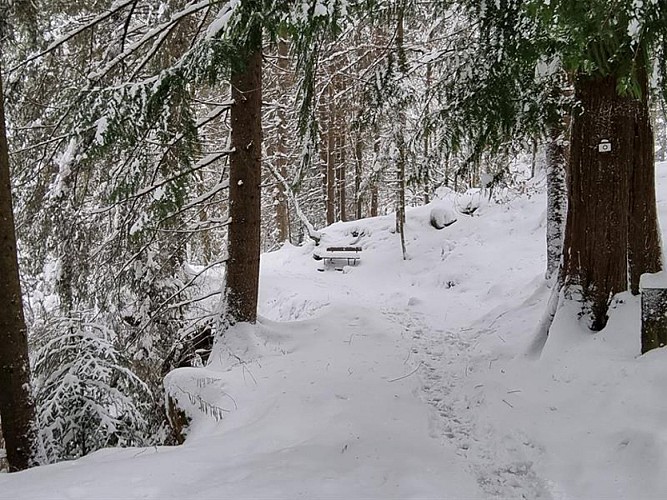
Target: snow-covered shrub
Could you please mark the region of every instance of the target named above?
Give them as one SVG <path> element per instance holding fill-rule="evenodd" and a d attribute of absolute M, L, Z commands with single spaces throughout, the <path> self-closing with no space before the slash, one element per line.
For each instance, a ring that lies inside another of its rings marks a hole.
<path fill-rule="evenodd" d="M 452 224 L 457 221 L 456 212 L 452 208 L 445 206 L 439 205 L 432 208 L 430 212 L 430 225 L 437 229 L 442 229 Z"/>
<path fill-rule="evenodd" d="M 142 445 L 147 442 L 146 423 L 143 412 L 147 406 L 149 395 L 147 386 L 129 369 L 129 363 L 112 344 L 112 334 L 106 327 L 79 319 L 62 319 L 49 323 L 41 337 L 42 342 L 34 357 L 34 371 L 36 391 L 37 414 L 47 461 L 51 462 L 79 457 L 106 446 L 121 446 Z"/>
<path fill-rule="evenodd" d="M 463 214 L 468 215 L 472 215 L 479 209 L 482 204 L 483 200 L 481 190 L 469 190 L 465 193 L 459 195 L 456 201 L 458 211 Z"/>

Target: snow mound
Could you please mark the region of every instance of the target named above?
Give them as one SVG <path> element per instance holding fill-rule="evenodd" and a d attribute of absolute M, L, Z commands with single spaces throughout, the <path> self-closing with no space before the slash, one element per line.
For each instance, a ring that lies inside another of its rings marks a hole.
<path fill-rule="evenodd" d="M 442 229 L 456 222 L 457 218 L 456 212 L 453 207 L 449 206 L 444 206 L 440 205 L 432 208 L 430 214 L 430 223 L 434 228 L 438 229 Z"/>

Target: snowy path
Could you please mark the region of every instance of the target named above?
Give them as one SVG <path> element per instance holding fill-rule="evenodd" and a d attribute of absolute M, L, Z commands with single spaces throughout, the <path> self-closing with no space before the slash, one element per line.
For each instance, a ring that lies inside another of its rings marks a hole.
<path fill-rule="evenodd" d="M 473 329 L 445 330 L 432 327 L 422 315 L 401 311 L 385 311 L 385 315 L 393 321 L 403 325 L 407 333 L 413 340 L 413 365 L 420 366 L 419 373 L 422 380 L 423 398 L 433 409 L 432 436 L 441 439 L 444 445 L 456 447 L 458 455 L 462 457 L 475 475 L 481 488 L 491 497 L 537 499 L 553 499 L 547 483 L 532 468 L 532 459 L 541 452 L 522 435 L 504 435 L 489 422 L 477 423 L 471 407 L 485 404 L 478 394 L 468 394 L 462 382 L 468 375 L 486 363 L 492 365 L 493 359 L 475 359 L 470 354 L 471 348 L 487 331 L 477 331 Z"/>
<path fill-rule="evenodd" d="M 275 307 L 281 308 L 281 314 L 317 316 L 324 307 L 348 307 L 352 304 L 363 304 L 368 310 L 379 311 L 390 322 L 403 330 L 401 337 L 407 354 L 405 363 L 420 381 L 420 398 L 431 408 L 430 433 L 446 449 L 453 449 L 464 467 L 475 477 L 482 491 L 491 498 L 551 499 L 560 495 L 551 493 L 548 481 L 542 479 L 533 467 L 533 462 L 542 454 L 540 447 L 519 432 L 508 433 L 495 427 L 490 419 L 480 420 L 477 409 L 485 404 L 483 392 L 465 383 L 473 372 L 492 369 L 496 355 L 473 354 L 475 346 L 486 337 L 496 333 L 487 327 L 448 327 L 448 317 L 459 325 L 464 324 L 466 320 L 473 324 L 488 311 L 483 308 L 467 314 L 467 318 L 459 318 L 450 310 L 457 305 L 443 308 L 438 314 L 420 312 L 420 305 L 429 305 L 411 297 L 405 290 L 411 290 L 410 283 L 397 279 L 388 286 L 371 288 L 383 292 L 370 295 L 362 269 L 346 269 L 347 274 L 331 271 L 316 274 L 307 268 L 303 274 L 293 272 L 282 274 L 276 280 L 283 284 L 292 280 L 296 289 L 305 287 L 295 282 L 309 280 L 308 288 L 312 292 L 307 298 L 292 293 L 288 299 L 275 299 Z M 456 251 L 456 243 L 450 245 L 450 251 Z M 500 310 L 497 314 L 502 317 L 508 311 Z M 538 305 L 540 300 L 534 300 L 531 305 Z M 408 280 L 415 279 L 410 275 L 405 275 Z"/>
<path fill-rule="evenodd" d="M 294 289 L 308 289 L 308 296 L 300 298 L 294 293 L 289 300 L 275 299 L 275 306 L 283 309 L 275 316 L 285 316 L 286 309 L 297 314 L 317 315 L 323 307 L 348 304 L 362 304 L 369 310 L 379 311 L 391 323 L 400 326 L 408 359 L 406 363 L 420 381 L 420 397 L 430 409 L 430 434 L 446 449 L 454 450 L 463 465 L 475 478 L 484 494 L 491 498 L 510 498 L 547 499 L 560 497 L 532 466 L 542 455 L 542 447 L 516 429 L 497 427 L 486 407 L 486 399 L 505 401 L 510 411 L 512 402 L 503 384 L 486 388 L 480 384 L 470 385 L 472 374 L 502 369 L 502 354 L 476 348 L 491 337 L 500 335 L 495 329 L 512 308 L 520 304 L 533 312 L 541 310 L 541 280 L 516 271 L 525 267 L 541 269 L 540 240 L 528 246 L 519 239 L 507 239 L 507 225 L 490 226 L 488 220 L 472 218 L 464 222 L 476 224 L 481 222 L 498 233 L 499 241 L 491 248 L 486 245 L 488 236 L 464 226 L 460 232 L 424 232 L 408 243 L 414 257 L 406 262 L 396 261 L 395 237 L 375 220 L 376 226 L 367 231 L 371 237 L 367 244 L 369 252 L 363 255 L 361 267 L 338 272 L 313 273 L 314 266 L 299 266 L 274 278 L 283 285 L 292 281 Z M 536 231 L 534 218 L 540 216 L 533 211 L 523 230 Z M 500 274 L 494 257 L 498 251 L 507 257 L 500 269 L 505 275 Z M 495 217 L 513 220 L 513 213 L 503 211 Z M 521 317 L 530 325 L 531 318 Z"/>

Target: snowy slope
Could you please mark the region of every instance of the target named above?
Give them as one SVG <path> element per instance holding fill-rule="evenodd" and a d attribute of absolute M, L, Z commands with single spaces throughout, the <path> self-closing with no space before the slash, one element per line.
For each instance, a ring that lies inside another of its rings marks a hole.
<path fill-rule="evenodd" d="M 407 211 L 407 261 L 402 260 L 392 216 L 338 224 L 326 229 L 324 244 L 353 244 L 363 246 L 361 265 L 319 272 L 312 246 L 287 247 L 262 257 L 260 325 L 237 327 L 216 348 L 209 368 L 178 370 L 166 380 L 170 391 L 195 418 L 186 445 L 176 448 L 105 450 L 75 462 L 43 467 L 17 474 L 0 476 L 0 499 L 61 498 L 665 498 L 667 488 L 667 405 L 664 386 L 667 376 L 667 352 L 661 350 L 639 357 L 639 299 L 623 295 L 613 309 L 608 327 L 596 335 L 582 327 L 568 304 L 560 310 L 540 359 L 526 356 L 549 293 L 544 280 L 545 193 L 531 188 L 522 195 L 508 195 L 505 204 L 482 203 L 473 216 L 457 214 L 458 222 L 439 231 L 428 224 L 432 209 L 441 214 L 467 202 L 444 192 L 444 199 Z M 658 168 L 661 220 L 667 220 L 667 163 Z"/>

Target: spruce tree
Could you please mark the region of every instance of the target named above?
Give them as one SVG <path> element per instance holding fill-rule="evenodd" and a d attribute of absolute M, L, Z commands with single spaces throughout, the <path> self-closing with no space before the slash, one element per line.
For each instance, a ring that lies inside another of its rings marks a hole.
<path fill-rule="evenodd" d="M 480 36 L 478 48 L 482 69 L 471 73 L 479 82 L 468 95 L 473 98 L 457 101 L 457 107 L 483 126 L 465 131 L 480 146 L 513 131 L 524 135 L 530 130 L 556 130 L 555 109 L 570 114 L 572 122 L 569 136 L 568 209 L 563 248 L 563 265 L 560 278 L 570 296 L 580 300 L 593 330 L 603 329 L 607 321 L 607 311 L 614 294 L 629 289 L 636 294 L 640 274 L 659 270 L 661 253 L 656 211 L 653 166 L 653 140 L 648 117 L 650 93 L 646 74 L 656 74 L 659 85 L 664 87 L 667 74 L 663 49 L 667 34 L 667 7 L 664 2 L 618 2 L 611 11 L 608 2 L 536 1 L 503 0 L 482 5 L 464 2 L 468 14 L 478 24 Z M 574 88 L 573 107 L 562 106 L 565 100 L 552 98 L 563 70 Z M 540 92 L 537 83 L 547 92 Z"/>
<path fill-rule="evenodd" d="M 31 392 L 30 365 L 28 354 L 27 329 L 25 323 L 19 274 L 11 189 L 9 155 L 5 122 L 3 84 L 0 76 L 0 302 L 4 311 L 0 318 L 0 418 L 10 471 L 24 470 L 36 462 L 36 437 L 34 404 Z M 2 74 L 2 53 L 0 49 L 0 75 Z"/>

